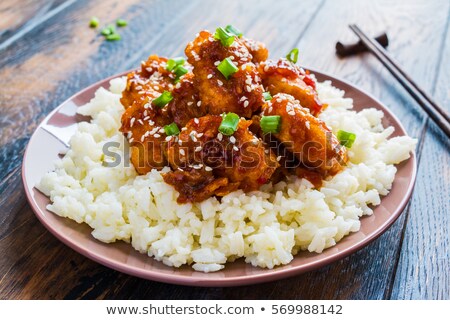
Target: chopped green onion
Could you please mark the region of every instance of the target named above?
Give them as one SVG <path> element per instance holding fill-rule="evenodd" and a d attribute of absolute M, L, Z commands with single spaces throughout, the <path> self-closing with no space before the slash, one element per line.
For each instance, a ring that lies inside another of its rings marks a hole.
<path fill-rule="evenodd" d="M 185 61 L 186 60 L 182 57 L 175 57 L 177 58 L 170 59 L 167 61 L 166 70 L 171 71 L 176 68 L 176 67 L 180 65 L 184 65 Z"/>
<path fill-rule="evenodd" d="M 105 37 L 107 39 L 105 40 L 112 41 L 116 41 L 121 39 L 121 36 L 117 33 L 114 33 L 110 34 Z"/>
<path fill-rule="evenodd" d="M 98 27 L 99 23 L 99 19 L 98 18 L 94 16 L 94 17 L 91 18 L 89 25 L 91 28 L 95 28 Z"/>
<path fill-rule="evenodd" d="M 239 122 L 239 117 L 237 114 L 233 113 L 230 112 L 225 115 L 218 129 L 222 134 L 229 136 L 233 134 L 236 130 Z"/>
<path fill-rule="evenodd" d="M 170 136 L 177 135 L 181 132 L 180 131 L 176 123 L 174 122 L 169 125 L 167 125 L 163 127 L 166 134 L 166 135 Z"/>
<path fill-rule="evenodd" d="M 227 32 L 224 28 L 220 27 L 218 29 L 217 27 L 214 37 L 215 39 L 220 40 L 223 46 L 228 47 L 234 42 L 235 36 L 234 34 Z"/>
<path fill-rule="evenodd" d="M 126 20 L 122 19 L 118 19 L 116 22 L 116 25 L 119 27 L 124 27 L 128 25 L 128 22 Z"/>
<path fill-rule="evenodd" d="M 173 99 L 172 93 L 168 91 L 164 91 L 159 97 L 153 100 L 153 104 L 158 107 L 161 108 L 162 108 L 167 104 Z"/>
<path fill-rule="evenodd" d="M 356 134 L 350 132 L 342 131 L 344 130 L 339 130 L 337 134 L 337 137 L 340 142 L 341 145 L 346 147 L 351 148 L 356 139 Z"/>
<path fill-rule="evenodd" d="M 273 115 L 275 116 L 262 116 L 261 120 L 260 121 L 260 126 L 263 131 L 264 134 L 269 133 L 278 133 L 280 129 L 281 121 L 281 117 L 277 115 Z"/>
<path fill-rule="evenodd" d="M 233 62 L 230 58 L 225 58 L 217 67 L 217 68 L 225 77 L 227 79 L 238 70 L 238 68 Z"/>
<path fill-rule="evenodd" d="M 189 72 L 188 71 L 185 67 L 181 66 L 183 65 L 179 65 L 172 71 L 175 73 L 176 77 L 175 81 L 178 81 L 180 77 Z"/>
<path fill-rule="evenodd" d="M 234 34 L 234 35 L 239 37 L 240 38 L 242 37 L 243 33 L 238 29 L 232 25 L 227 25 L 225 29 L 228 33 Z"/>
<path fill-rule="evenodd" d="M 108 26 L 102 29 L 101 32 L 102 35 L 107 36 L 113 34 L 117 33 L 116 32 L 114 25 L 108 25 Z"/>
<path fill-rule="evenodd" d="M 298 59 L 298 56 L 299 52 L 298 48 L 295 48 L 291 50 L 286 56 L 287 60 L 289 60 L 291 62 L 296 63 Z"/>
<path fill-rule="evenodd" d="M 265 101 L 272 100 L 272 96 L 271 96 L 270 92 L 264 92 L 263 95 L 263 97 Z"/>

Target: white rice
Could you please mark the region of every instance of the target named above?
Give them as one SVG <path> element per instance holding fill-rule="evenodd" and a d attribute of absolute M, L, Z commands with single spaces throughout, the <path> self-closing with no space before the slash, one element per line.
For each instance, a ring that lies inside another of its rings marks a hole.
<path fill-rule="evenodd" d="M 129 146 L 119 129 L 123 108 L 119 100 L 126 83 L 125 78 L 111 80 L 109 91 L 101 87 L 89 103 L 79 108 L 79 114 L 91 116 L 93 121 L 80 123 L 77 131 L 70 141 L 71 148 L 64 157 L 55 163 L 55 171 L 47 173 L 36 187 L 52 199 L 47 208 L 60 216 L 86 223 L 93 229 L 92 234 L 98 240 L 109 243 L 121 240 L 128 242 L 137 250 L 151 256 L 169 266 L 177 267 L 189 263 L 196 271 L 211 272 L 221 270 L 226 262 L 245 256 L 245 261 L 255 266 L 270 268 L 289 263 L 298 251 L 303 250 L 320 253 L 325 249 L 334 245 L 345 236 L 360 229 L 360 216 L 373 214 L 372 207 L 380 204 L 380 197 L 389 193 L 396 171 L 395 164 L 408 159 L 416 144 L 416 140 L 406 136 L 387 139 L 393 133 L 393 127 L 383 128 L 381 122 L 384 113 L 371 107 L 360 112 L 351 111 L 353 100 L 343 97 L 344 92 L 333 87 L 330 82 L 318 83 L 319 98 L 330 106 L 320 116 L 336 133 L 339 129 L 356 133 L 357 138 L 349 153 L 350 162 L 344 171 L 324 183 L 321 189 L 316 191 L 307 180 L 292 177 L 286 182 L 263 186 L 260 191 L 245 193 L 239 190 L 223 197 L 221 201 L 211 198 L 201 203 L 180 205 L 175 201 L 179 193 L 164 182 L 160 172 L 155 170 L 143 176 L 137 175 L 133 167 L 122 161 L 118 167 L 104 167 L 101 162 L 111 160 L 101 152 L 103 145 L 110 140 L 121 144 L 115 151 L 125 160 L 128 156 L 124 152 Z"/>

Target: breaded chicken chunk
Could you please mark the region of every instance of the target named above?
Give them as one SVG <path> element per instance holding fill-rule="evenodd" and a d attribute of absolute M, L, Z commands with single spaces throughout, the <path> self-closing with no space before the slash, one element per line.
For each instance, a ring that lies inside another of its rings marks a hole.
<path fill-rule="evenodd" d="M 195 201 L 201 201 L 213 195 L 221 196 L 237 189 L 248 191 L 257 190 L 263 184 L 267 183 L 278 166 L 275 155 L 271 152 L 266 151 L 264 143 L 251 133 L 248 128 L 251 122 L 241 119 L 234 134 L 229 136 L 224 135 L 218 130 L 222 120 L 221 116 L 209 115 L 189 121 L 182 130 L 178 139 L 171 139 L 168 143 L 167 158 L 174 171 L 164 174 L 164 180 L 181 193 L 178 202 Z"/>
<path fill-rule="evenodd" d="M 193 66 L 194 82 L 199 91 L 200 103 L 205 105 L 209 114 L 218 115 L 224 112 L 233 112 L 243 117 L 250 118 L 254 111 L 258 110 L 263 102 L 263 88 L 261 84 L 261 79 L 258 74 L 256 66 L 252 61 L 252 56 L 247 48 L 237 36 L 230 46 L 225 46 L 208 31 L 201 31 L 195 40 L 188 44 L 185 51 L 189 63 Z M 219 71 L 218 66 L 226 58 L 237 68 L 236 72 L 226 77 Z"/>
<path fill-rule="evenodd" d="M 302 106 L 309 109 L 310 113 L 315 116 L 318 116 L 324 106 L 323 105 L 318 98 L 315 88 L 315 82 L 304 70 L 286 59 L 281 59 L 277 61 L 268 60 L 260 64 L 258 68 L 262 78 L 264 87 L 273 95 L 280 93 L 284 93 L 289 94 L 299 101 Z"/>
<path fill-rule="evenodd" d="M 346 148 L 340 145 L 339 141 L 325 123 L 319 119 L 311 115 L 307 109 L 302 107 L 298 101 L 288 94 L 277 94 L 262 107 L 262 116 L 270 116 L 275 115 L 280 116 L 281 123 L 279 132 L 273 135 L 290 151 L 307 167 L 321 173 L 325 177 L 329 175 L 334 175 L 342 170 L 348 158 Z"/>

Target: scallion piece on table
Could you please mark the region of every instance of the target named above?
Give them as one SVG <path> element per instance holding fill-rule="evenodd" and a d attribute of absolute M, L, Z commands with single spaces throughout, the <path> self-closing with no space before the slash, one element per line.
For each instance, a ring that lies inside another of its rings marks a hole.
<path fill-rule="evenodd" d="M 228 78 L 237 71 L 238 71 L 238 68 L 233 62 L 230 58 L 225 58 L 217 67 L 218 70 L 224 75 L 226 79 L 230 79 Z"/>
<path fill-rule="evenodd" d="M 168 60 L 166 66 L 166 70 L 170 71 L 174 70 L 177 66 L 182 65 L 184 65 L 185 61 L 186 60 L 182 57 L 177 57 Z"/>
<path fill-rule="evenodd" d="M 263 95 L 264 100 L 267 101 L 272 100 L 272 96 L 271 96 L 270 92 L 264 92 Z"/>
<path fill-rule="evenodd" d="M 121 36 L 117 33 L 113 33 L 105 36 L 106 40 L 111 41 L 117 41 L 121 39 Z"/>
<path fill-rule="evenodd" d="M 274 116 L 262 116 L 261 120 L 260 121 L 260 126 L 264 134 L 269 133 L 278 133 L 280 129 L 281 121 L 281 117 L 277 115 L 272 115 Z"/>
<path fill-rule="evenodd" d="M 160 108 L 162 108 L 167 104 L 173 99 L 172 93 L 168 91 L 164 91 L 158 98 L 154 99 L 152 103 L 156 106 Z"/>
<path fill-rule="evenodd" d="M 236 130 L 239 122 L 239 117 L 237 114 L 230 112 L 225 115 L 218 129 L 221 133 L 227 136 L 229 136 L 233 134 Z"/>
<path fill-rule="evenodd" d="M 339 130 L 337 134 L 337 137 L 340 142 L 341 145 L 347 147 L 347 148 L 351 148 L 356 139 L 356 134 L 349 132 L 347 132 L 343 130 Z"/>
<path fill-rule="evenodd" d="M 174 122 L 170 124 L 163 127 L 166 134 L 166 135 L 170 136 L 177 135 L 181 132 L 180 131 L 176 123 Z"/>
<path fill-rule="evenodd" d="M 299 52 L 298 48 L 295 48 L 291 50 L 286 56 L 287 60 L 291 62 L 296 63 L 298 59 Z"/>
<path fill-rule="evenodd" d="M 90 21 L 89 25 L 91 28 L 95 28 L 98 27 L 99 23 L 99 19 L 96 17 L 92 17 Z"/>
<path fill-rule="evenodd" d="M 118 19 L 116 22 L 116 25 L 119 27 L 124 27 L 128 25 L 128 22 L 126 20 L 122 19 Z"/>
<path fill-rule="evenodd" d="M 230 33 L 223 28 L 222 27 L 218 27 L 220 28 L 217 28 L 214 37 L 215 39 L 220 40 L 223 46 L 228 47 L 234 42 L 235 36 L 234 34 Z"/>
<path fill-rule="evenodd" d="M 108 25 L 108 26 L 102 29 L 101 32 L 102 35 L 107 36 L 113 34 L 117 33 L 116 32 L 115 27 L 112 25 Z"/>
<path fill-rule="evenodd" d="M 225 29 L 228 33 L 233 34 L 238 37 L 241 38 L 243 34 L 241 31 L 232 25 L 227 25 Z"/>

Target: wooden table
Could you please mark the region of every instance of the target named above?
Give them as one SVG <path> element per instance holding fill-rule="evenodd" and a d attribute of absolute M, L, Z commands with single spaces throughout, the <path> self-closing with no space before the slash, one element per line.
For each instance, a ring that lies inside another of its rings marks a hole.
<path fill-rule="evenodd" d="M 330 0 L 326 1 L 219 1 L 87 1 L 3 0 L 0 5 L 0 162 L 0 299 L 11 299 L 281 299 L 450 299 L 450 293 L 450 189 L 449 142 L 406 92 L 373 56 L 365 54 L 342 60 L 335 56 L 334 45 L 337 40 L 350 42 L 356 39 L 347 24 L 355 22 L 373 36 L 387 30 L 390 40 L 389 51 L 423 88 L 448 110 L 450 105 L 450 3 L 446 1 L 412 1 L 402 4 L 393 4 L 389 1 Z M 370 92 L 388 106 L 401 120 L 410 135 L 419 139 L 417 150 L 419 162 L 417 182 L 411 201 L 395 224 L 378 239 L 364 249 L 340 261 L 319 270 L 276 282 L 238 288 L 200 288 L 171 285 L 143 280 L 106 268 L 80 255 L 61 243 L 40 224 L 27 203 L 21 181 L 22 156 L 30 136 L 38 124 L 50 111 L 79 90 L 101 79 L 136 66 L 151 53 L 174 57 L 183 54 L 184 46 L 199 30 L 206 28 L 211 30 L 230 23 L 236 25 L 247 35 L 267 43 L 272 57 L 283 56 L 294 47 L 300 48 L 300 64 L 344 78 Z M 122 41 L 108 42 L 87 24 L 94 14 L 104 23 L 114 22 L 118 18 L 126 18 L 130 25 L 120 30 Z"/>

